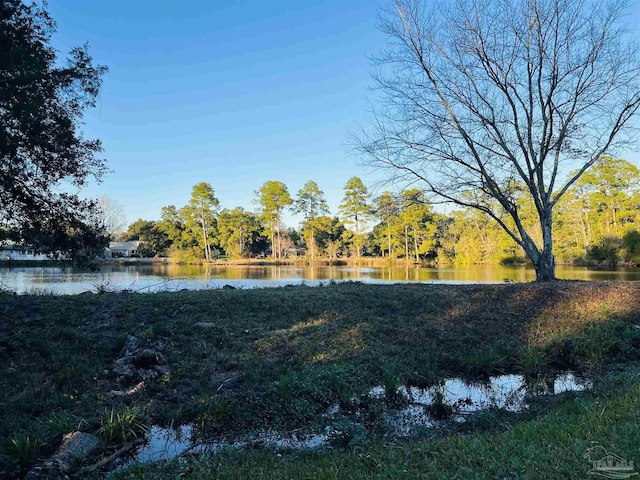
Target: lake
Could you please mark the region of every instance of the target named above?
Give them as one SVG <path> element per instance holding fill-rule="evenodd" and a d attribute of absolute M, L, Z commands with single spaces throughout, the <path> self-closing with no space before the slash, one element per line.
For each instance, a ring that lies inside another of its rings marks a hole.
<path fill-rule="evenodd" d="M 407 266 L 379 267 L 324 266 L 308 267 L 289 265 L 277 266 L 267 265 L 235 266 L 196 266 L 153 264 L 149 265 L 104 265 L 96 272 L 57 267 L 0 267 L 0 287 L 21 293 L 36 292 L 63 294 L 75 294 L 87 291 L 128 289 L 141 292 L 164 291 L 168 290 L 221 288 L 225 283 L 240 288 L 271 287 L 302 284 L 315 285 L 332 281 L 359 281 L 369 283 L 406 282 L 437 283 L 501 283 L 507 280 L 518 282 L 533 281 L 536 275 L 532 268 L 522 266 L 512 267 L 493 265 L 482 265 L 427 267 Z M 615 280 L 640 281 L 640 269 L 599 270 L 582 267 L 571 267 L 559 266 L 556 271 L 558 278 L 566 279 L 610 281 Z"/>

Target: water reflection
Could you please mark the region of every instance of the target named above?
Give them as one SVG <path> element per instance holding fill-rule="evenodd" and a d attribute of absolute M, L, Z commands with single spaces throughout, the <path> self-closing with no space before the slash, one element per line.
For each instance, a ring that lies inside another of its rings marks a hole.
<path fill-rule="evenodd" d="M 418 427 L 431 428 L 437 425 L 439 416 L 433 413 L 433 406 L 439 407 L 439 411 L 446 411 L 454 422 L 465 422 L 467 416 L 475 412 L 493 410 L 503 410 L 509 412 L 520 412 L 529 408 L 529 401 L 532 397 L 554 395 L 570 391 L 580 391 L 591 388 L 593 384 L 591 380 L 578 377 L 569 371 L 549 378 L 526 378 L 521 375 L 503 375 L 490 378 L 488 382 L 478 383 L 471 383 L 458 378 L 447 379 L 440 384 L 427 389 L 407 387 L 399 391 L 409 403 L 404 409 L 384 412 L 383 417 L 397 436 L 405 436 L 415 432 Z M 384 387 L 378 386 L 369 391 L 370 396 L 379 398 L 384 397 Z"/>
<path fill-rule="evenodd" d="M 318 448 L 327 442 L 327 433 L 315 433 L 262 431 L 254 435 L 220 437 L 218 440 L 199 441 L 193 425 L 186 424 L 177 428 L 153 426 L 147 434 L 147 442 L 128 460 L 128 464 L 153 462 L 172 459 L 187 453 L 214 453 L 224 449 L 240 449 L 248 447 L 259 447 L 271 449 L 293 449 L 302 450 Z"/>
<path fill-rule="evenodd" d="M 262 265 L 240 266 L 209 266 L 153 264 L 128 266 L 114 265 L 103 265 L 98 272 L 77 271 L 71 268 L 47 267 L 32 267 L 0 268 L 0 286 L 21 293 L 37 290 L 62 294 L 72 294 L 104 288 L 116 290 L 126 289 L 142 291 L 218 288 L 225 284 L 246 288 L 277 286 L 302 283 L 316 285 L 322 282 L 351 280 L 369 283 L 398 282 L 451 283 L 501 283 L 505 281 L 525 282 L 535 280 L 535 273 L 532 268 L 485 265 L 430 267 L 405 266 L 376 268 L 372 267 L 324 266 L 307 267 L 287 265 L 279 266 Z M 640 280 L 640 269 L 624 269 L 612 271 L 592 270 L 582 267 L 557 267 L 557 277 L 564 279 L 593 280 Z"/>

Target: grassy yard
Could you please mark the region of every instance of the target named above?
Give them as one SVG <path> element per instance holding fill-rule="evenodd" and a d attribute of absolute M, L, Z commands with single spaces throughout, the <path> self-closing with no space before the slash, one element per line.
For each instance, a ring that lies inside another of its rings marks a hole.
<path fill-rule="evenodd" d="M 339 284 L 320 287 L 288 287 L 275 289 L 191 291 L 151 294 L 112 294 L 68 296 L 0 296 L 0 462 L 0 475 L 14 476 L 57 447 L 64 432 L 77 428 L 96 433 L 111 447 L 134 437 L 142 425 L 193 423 L 203 437 L 244 433 L 267 429 L 324 428 L 322 413 L 333 404 L 345 405 L 377 385 L 428 387 L 449 376 L 482 379 L 494 374 L 521 373 L 532 376 L 563 370 L 584 371 L 598 379 L 594 391 L 564 394 L 518 416 L 480 415 L 465 431 L 400 441 L 388 438 L 376 423 L 375 410 L 364 425 L 367 440 L 326 451 L 276 455 L 271 452 L 231 452 L 156 466 L 137 467 L 121 476 L 172 477 L 190 472 L 194 478 L 488 478 L 582 478 L 587 471 L 583 455 L 591 441 L 597 441 L 619 455 L 639 460 L 633 446 L 639 443 L 638 401 L 640 389 L 635 366 L 640 354 L 640 284 L 559 282 L 548 285 L 522 284 L 472 286 Z M 141 346 L 160 353 L 168 369 L 161 375 L 145 381 L 143 390 L 131 395 L 114 395 L 137 385 L 141 378 L 121 378 L 113 369 L 129 335 L 137 337 Z"/>

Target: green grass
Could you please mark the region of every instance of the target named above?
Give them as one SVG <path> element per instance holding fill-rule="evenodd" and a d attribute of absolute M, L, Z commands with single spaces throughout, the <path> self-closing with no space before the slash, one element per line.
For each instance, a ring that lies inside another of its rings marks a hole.
<path fill-rule="evenodd" d="M 106 445 L 118 445 L 140 437 L 148 431 L 148 427 L 143 422 L 141 409 L 136 406 L 131 408 L 126 408 L 119 412 L 112 411 L 106 412 L 96 433 Z"/>
<path fill-rule="evenodd" d="M 45 443 L 38 437 L 30 435 L 22 434 L 11 439 L 6 445 L 5 450 L 7 458 L 16 463 L 18 467 L 23 468 L 29 466 Z"/>
<path fill-rule="evenodd" d="M 73 426 L 95 433 L 105 424 L 105 413 L 140 409 L 146 424 L 195 423 L 206 437 L 267 429 L 324 428 L 320 414 L 335 402 L 345 406 L 379 384 L 391 392 L 403 383 L 425 387 L 451 376 L 482 378 L 492 374 L 571 369 L 596 371 L 640 359 L 640 284 L 559 282 L 548 285 L 529 284 L 480 286 L 339 284 L 321 287 L 291 287 L 257 290 L 222 290 L 148 294 L 113 294 L 70 296 L 0 296 L 0 439 L 0 474 L 13 475 L 15 466 L 6 453 L 14 439 L 45 438 L 47 443 L 37 450 L 43 456 L 56 449 L 62 420 L 71 418 Z M 167 359 L 171 374 L 148 383 L 144 391 L 131 397 L 108 395 L 132 385 L 119 385 L 111 370 L 129 334 L 137 336 L 143 346 L 159 348 Z M 346 443 L 362 444 L 359 428 L 345 428 Z M 383 406 L 371 401 L 372 432 L 376 430 L 374 417 Z M 214 325 L 198 328 L 199 321 Z"/>

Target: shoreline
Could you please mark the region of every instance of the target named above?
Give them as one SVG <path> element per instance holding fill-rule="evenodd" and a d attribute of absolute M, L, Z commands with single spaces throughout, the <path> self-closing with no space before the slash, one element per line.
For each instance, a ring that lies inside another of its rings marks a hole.
<path fill-rule="evenodd" d="M 177 262 L 168 257 L 143 258 L 139 257 L 100 259 L 96 261 L 95 265 L 152 265 L 205 266 L 303 266 L 307 268 L 332 266 L 343 267 L 397 268 L 402 267 L 439 269 L 440 268 L 492 267 L 520 268 L 525 267 L 533 268 L 529 263 L 504 264 L 500 263 L 441 263 L 405 261 L 401 259 L 390 261 L 386 258 L 378 257 L 365 257 L 357 261 L 348 259 L 328 260 L 318 260 L 313 264 L 303 258 L 292 260 L 246 259 L 220 259 L 210 262 Z M 0 264 L 0 268 L 25 267 L 75 267 L 71 260 L 2 260 Z M 602 271 L 640 270 L 640 265 L 622 263 L 612 266 L 606 263 L 596 264 L 577 263 L 556 263 L 560 267 L 574 267 Z"/>

